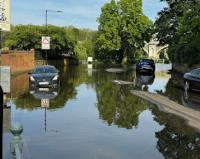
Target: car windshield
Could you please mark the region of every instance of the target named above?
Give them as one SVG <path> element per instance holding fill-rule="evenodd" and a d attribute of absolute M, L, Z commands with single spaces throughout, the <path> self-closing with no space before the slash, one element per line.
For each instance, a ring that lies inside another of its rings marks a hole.
<path fill-rule="evenodd" d="M 56 69 L 52 67 L 40 67 L 36 68 L 33 72 L 34 74 L 47 73 L 57 73 Z"/>
<path fill-rule="evenodd" d="M 200 76 L 200 69 L 196 69 L 194 70 L 191 71 L 192 74 Z"/>
<path fill-rule="evenodd" d="M 142 59 L 141 62 L 149 62 L 153 63 L 153 60 L 149 59 Z"/>

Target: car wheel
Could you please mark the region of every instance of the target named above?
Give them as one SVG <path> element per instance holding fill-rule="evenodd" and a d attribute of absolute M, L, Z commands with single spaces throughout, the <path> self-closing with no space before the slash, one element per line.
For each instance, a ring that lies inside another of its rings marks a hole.
<path fill-rule="evenodd" d="M 184 89 L 185 91 L 189 91 L 190 89 L 190 85 L 189 81 L 185 81 L 184 85 Z"/>

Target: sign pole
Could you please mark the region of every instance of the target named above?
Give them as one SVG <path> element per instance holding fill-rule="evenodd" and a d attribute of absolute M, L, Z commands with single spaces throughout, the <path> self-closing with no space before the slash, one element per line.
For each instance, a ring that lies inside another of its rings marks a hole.
<path fill-rule="evenodd" d="M 45 18 L 46 24 L 46 29 L 45 33 L 46 31 L 46 37 L 47 35 L 47 26 L 48 28 L 47 19 L 48 10 L 46 10 Z M 47 48 L 45 51 L 46 55 L 45 53 L 46 58 L 45 56 L 46 60 L 46 66 L 48 64 L 47 59 Z"/>

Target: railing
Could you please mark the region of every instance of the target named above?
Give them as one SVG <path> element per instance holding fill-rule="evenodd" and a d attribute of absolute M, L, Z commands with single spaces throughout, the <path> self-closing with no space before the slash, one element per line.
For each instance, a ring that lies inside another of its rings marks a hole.
<path fill-rule="evenodd" d="M 21 124 L 17 123 L 16 123 L 13 125 L 12 126 L 10 130 L 13 135 L 10 145 L 11 151 L 11 155 L 12 153 L 13 158 L 20 159 L 22 159 L 22 155 L 23 143 L 21 135 L 23 131 L 23 128 Z"/>

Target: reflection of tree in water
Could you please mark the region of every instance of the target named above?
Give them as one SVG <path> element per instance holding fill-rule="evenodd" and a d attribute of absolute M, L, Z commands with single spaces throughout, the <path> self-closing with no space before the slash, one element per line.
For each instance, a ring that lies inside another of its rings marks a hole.
<path fill-rule="evenodd" d="M 94 71 L 92 73 L 92 77 L 88 76 L 87 69 L 87 67 L 83 65 L 78 65 L 80 66 L 74 66 L 60 67 L 61 79 L 61 85 L 58 94 L 54 99 L 50 100 L 50 105 L 49 109 L 54 109 L 64 107 L 68 100 L 75 98 L 77 94 L 76 89 L 80 84 L 84 84 L 89 85 L 94 88 L 100 86 L 103 80 L 104 81 L 111 81 L 117 77 L 122 76 L 120 75 L 110 74 L 106 72 L 104 68 L 98 68 Z M 27 92 L 23 94 L 16 98 L 15 105 L 16 103 L 17 108 L 26 109 L 32 110 L 40 107 L 41 103 L 41 100 L 37 99 L 35 99 L 27 90 Z M 129 77 L 130 79 L 133 77 L 125 75 L 125 77 Z"/>
<path fill-rule="evenodd" d="M 141 112 L 145 110 L 147 104 L 131 94 L 129 88 L 128 90 L 128 86 L 118 86 L 113 83 L 108 81 L 104 81 L 102 84 L 97 87 L 97 95 L 98 101 L 97 106 L 100 114 L 100 118 L 106 121 L 109 125 L 114 124 L 124 128 L 131 129 L 132 127 L 136 127 L 138 124 L 138 118 Z"/>
<path fill-rule="evenodd" d="M 161 124 L 165 126 L 166 127 L 162 130 L 158 132 L 156 132 L 156 136 L 158 139 L 157 146 L 158 150 L 162 153 L 165 158 L 170 159 L 199 159 L 200 157 L 200 134 L 193 129 L 187 126 L 186 126 L 185 122 L 181 119 L 172 115 L 161 112 L 156 108 L 152 110 L 155 115 L 155 120 Z"/>

